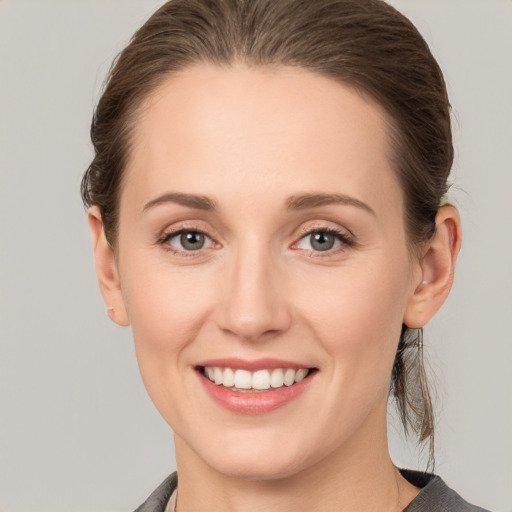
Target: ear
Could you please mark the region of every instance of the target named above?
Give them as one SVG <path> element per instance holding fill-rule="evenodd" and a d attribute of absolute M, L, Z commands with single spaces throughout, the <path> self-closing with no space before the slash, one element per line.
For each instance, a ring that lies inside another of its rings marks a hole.
<path fill-rule="evenodd" d="M 413 291 L 406 309 L 403 322 L 408 328 L 421 328 L 434 316 L 446 299 L 452 287 L 456 260 L 461 246 L 461 225 L 459 213 L 453 206 L 442 206 L 436 216 L 436 229 L 434 234 L 426 244 L 425 248 L 419 260 L 419 271 L 413 284 Z"/>
<path fill-rule="evenodd" d="M 128 326 L 129 322 L 121 290 L 117 265 L 113 250 L 106 239 L 101 214 L 98 206 L 91 206 L 88 211 L 88 218 L 89 226 L 91 231 L 94 257 L 97 276 L 100 290 L 107 308 L 107 313 L 111 320 L 121 326 Z"/>

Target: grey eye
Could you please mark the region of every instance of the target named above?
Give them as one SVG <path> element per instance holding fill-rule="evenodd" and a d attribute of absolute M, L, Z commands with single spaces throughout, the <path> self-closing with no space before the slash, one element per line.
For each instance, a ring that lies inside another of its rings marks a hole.
<path fill-rule="evenodd" d="M 310 239 L 310 244 L 312 248 L 316 251 L 326 251 L 332 249 L 334 246 L 336 241 L 336 237 L 332 234 L 324 232 L 316 232 L 318 233 L 313 233 L 309 235 Z"/>
<path fill-rule="evenodd" d="M 337 231 L 333 232 L 327 229 L 323 230 L 312 231 L 306 234 L 300 239 L 296 245 L 296 248 L 316 252 L 327 252 L 339 248 L 344 245 L 350 246 L 351 244 L 347 237 L 343 234 Z"/>
<path fill-rule="evenodd" d="M 193 230 L 181 230 L 166 236 L 162 241 L 163 244 L 171 246 L 177 251 L 188 252 L 201 250 L 213 246 L 213 241 L 209 236 L 201 232 Z"/>
<path fill-rule="evenodd" d="M 179 236 L 179 241 L 182 247 L 186 250 L 193 251 L 198 250 L 203 248 L 205 244 L 205 235 L 201 233 L 193 231 L 183 231 Z"/>

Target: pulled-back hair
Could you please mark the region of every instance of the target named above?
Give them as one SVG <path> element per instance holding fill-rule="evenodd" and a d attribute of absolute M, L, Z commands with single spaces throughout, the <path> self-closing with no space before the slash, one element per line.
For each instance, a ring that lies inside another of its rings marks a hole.
<path fill-rule="evenodd" d="M 403 191 L 405 210 L 404 224 L 411 250 L 430 238 L 435 230 L 435 217 L 448 186 L 447 182 L 453 158 L 449 102 L 442 73 L 423 38 L 409 20 L 383 0 L 171 0 L 156 11 L 136 33 L 114 62 L 92 121 L 91 134 L 95 155 L 83 178 L 81 191 L 84 205 L 99 205 L 107 239 L 115 250 L 121 185 L 125 167 L 130 155 L 131 137 L 138 111 L 142 103 L 168 76 L 193 64 L 201 62 L 228 67 L 238 62 L 255 67 L 293 66 L 309 70 L 353 88 L 375 99 L 387 112 L 393 164 Z M 411 428 L 422 441 L 429 439 L 432 457 L 434 431 L 432 405 L 423 367 L 421 331 L 411 331 L 404 324 L 391 379 L 391 392 L 395 397 L 405 430 Z"/>

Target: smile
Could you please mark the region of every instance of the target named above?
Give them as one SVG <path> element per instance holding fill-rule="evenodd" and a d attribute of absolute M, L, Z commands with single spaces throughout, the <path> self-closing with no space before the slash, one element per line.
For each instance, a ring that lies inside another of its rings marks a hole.
<path fill-rule="evenodd" d="M 313 367 L 309 368 L 296 362 L 273 359 L 262 359 L 250 361 L 232 358 L 205 361 L 195 367 L 196 373 L 207 395 L 216 403 L 231 412 L 244 415 L 258 415 L 272 412 L 294 401 L 313 385 L 318 369 Z"/>
<path fill-rule="evenodd" d="M 224 368 L 217 366 L 204 366 L 202 370 L 203 375 L 218 386 L 223 386 L 238 391 L 264 391 L 278 389 L 285 386 L 290 387 L 306 378 L 311 371 L 307 368 L 299 368 L 301 369 L 287 368 L 261 369 L 253 372 L 243 369 Z"/>

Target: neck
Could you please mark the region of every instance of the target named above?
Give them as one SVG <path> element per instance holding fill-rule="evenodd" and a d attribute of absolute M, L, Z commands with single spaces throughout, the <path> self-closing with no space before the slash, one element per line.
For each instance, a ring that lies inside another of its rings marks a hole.
<path fill-rule="evenodd" d="M 295 512 L 299 510 L 330 512 L 383 511 L 397 512 L 403 510 L 419 491 L 402 477 L 391 461 L 388 450 L 385 422 L 380 436 L 370 435 L 362 429 L 344 446 L 313 464 L 285 478 L 251 479 L 223 474 L 204 462 L 180 437 L 176 436 L 176 454 L 179 479 L 178 496 L 178 512 L 221 510 L 228 512 Z"/>

